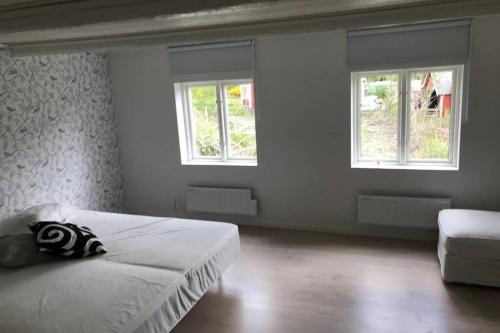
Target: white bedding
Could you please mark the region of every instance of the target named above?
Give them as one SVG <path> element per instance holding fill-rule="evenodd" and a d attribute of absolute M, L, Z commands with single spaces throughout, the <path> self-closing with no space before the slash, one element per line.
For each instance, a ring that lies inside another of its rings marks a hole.
<path fill-rule="evenodd" d="M 0 332 L 52 332 L 168 332 L 191 308 L 235 259 L 239 253 L 238 227 L 225 223 L 81 211 L 74 222 L 91 228 L 107 247 L 108 253 L 100 257 L 80 260 L 60 261 L 14 270 L 0 269 Z"/>

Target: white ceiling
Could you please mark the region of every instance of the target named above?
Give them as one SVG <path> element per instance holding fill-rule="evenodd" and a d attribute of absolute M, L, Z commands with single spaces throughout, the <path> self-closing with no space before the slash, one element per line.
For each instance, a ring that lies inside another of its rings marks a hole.
<path fill-rule="evenodd" d="M 128 21 L 139 20 L 141 24 L 134 24 L 137 31 L 155 29 L 162 29 L 180 26 L 218 25 L 229 22 L 237 22 L 258 21 L 317 15 L 347 14 L 372 10 L 376 11 L 407 7 L 430 7 L 442 4 L 459 3 L 499 2 L 490 0 L 459 1 L 441 0 L 208 0 L 67 0 L 3 0 L 11 5 L 0 6 L 0 33 L 12 33 L 24 31 L 64 28 L 84 27 L 91 24 L 108 23 L 119 23 Z M 183 18 L 185 22 L 179 25 L 178 21 Z M 142 24 L 146 24 L 148 28 L 141 28 Z M 108 35 L 110 31 L 102 31 Z"/>
<path fill-rule="evenodd" d="M 87 40 L 101 40 L 101 45 L 130 35 L 137 41 L 145 35 L 162 42 L 225 37 L 261 34 L 270 31 L 292 31 L 342 28 L 369 25 L 391 24 L 412 21 L 420 21 L 496 13 L 500 13 L 500 0 L 267 0 L 181 0 L 177 1 L 155 0 L 0 0 L 0 42 L 12 45 L 13 47 L 36 43 L 57 43 L 71 40 L 85 50 Z"/>

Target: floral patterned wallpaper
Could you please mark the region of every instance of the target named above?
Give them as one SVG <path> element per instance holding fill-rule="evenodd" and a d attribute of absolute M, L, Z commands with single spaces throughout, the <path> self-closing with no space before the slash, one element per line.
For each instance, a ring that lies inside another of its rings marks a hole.
<path fill-rule="evenodd" d="M 119 166 L 118 143 L 106 54 L 81 53 L 14 58 L 0 53 L 0 221 L 31 205 L 46 202 L 58 202 L 71 204 L 83 209 L 110 211 L 121 211 L 123 192 Z"/>

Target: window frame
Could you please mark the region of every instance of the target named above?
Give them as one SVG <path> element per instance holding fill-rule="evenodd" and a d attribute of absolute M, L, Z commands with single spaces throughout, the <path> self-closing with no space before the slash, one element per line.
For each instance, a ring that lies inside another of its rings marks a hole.
<path fill-rule="evenodd" d="M 357 168 L 433 170 L 459 170 L 460 133 L 461 128 L 464 75 L 464 65 L 445 66 L 413 67 L 409 68 L 366 71 L 356 71 L 351 73 L 351 168 Z M 451 71 L 453 80 L 450 124 L 449 131 L 449 158 L 445 160 L 420 160 L 410 159 L 410 126 L 411 100 L 411 91 L 407 88 L 411 87 L 411 73 L 418 72 L 441 72 L 444 71 Z M 369 75 L 382 75 L 398 75 L 398 96 L 397 153 L 396 160 L 382 160 L 378 162 L 371 160 L 361 159 L 360 155 L 361 115 L 360 105 L 361 87 L 360 81 L 361 77 Z"/>
<path fill-rule="evenodd" d="M 224 165 L 247 166 L 257 166 L 257 157 L 237 157 L 231 156 L 231 149 L 230 145 L 231 141 L 229 130 L 229 119 L 224 88 L 229 85 L 240 84 L 251 84 L 255 85 L 253 78 L 242 78 L 238 79 L 228 79 L 212 80 L 194 81 L 174 83 L 180 142 L 181 156 L 181 163 L 184 165 Z M 216 104 L 218 115 L 218 123 L 220 150 L 220 156 L 197 156 L 196 151 L 195 132 L 191 107 L 191 97 L 190 88 L 200 86 L 215 86 L 216 90 Z M 255 129 L 257 120 L 254 112 Z M 181 103 L 178 102 L 181 98 Z"/>

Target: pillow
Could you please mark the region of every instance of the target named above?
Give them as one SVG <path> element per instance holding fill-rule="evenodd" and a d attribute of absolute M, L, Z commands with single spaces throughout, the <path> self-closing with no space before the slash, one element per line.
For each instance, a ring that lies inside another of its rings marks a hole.
<path fill-rule="evenodd" d="M 48 221 L 71 222 L 76 214 L 76 209 L 70 206 L 57 203 L 46 203 L 44 204 L 36 205 L 24 210 L 15 216 L 5 222 L 0 224 L 0 235 L 29 233 L 28 225 L 40 221 Z"/>
<path fill-rule="evenodd" d="M 103 245 L 91 231 L 89 228 L 84 226 L 80 227 L 74 224 L 66 223 L 60 223 L 53 221 L 42 221 L 29 226 L 29 227 L 35 235 L 35 240 L 39 251 L 44 253 L 58 255 L 69 258 L 80 258 L 107 253 Z"/>
<path fill-rule="evenodd" d="M 22 234 L 18 235 L 12 235 L 0 236 L 0 266 L 11 268 L 17 268 L 34 265 L 54 260 L 54 257 L 39 252 L 38 250 L 32 234 Z"/>

